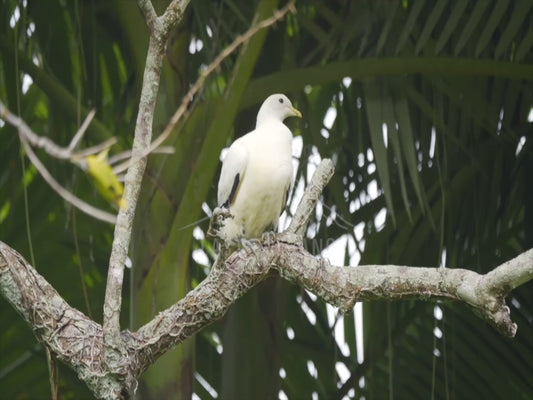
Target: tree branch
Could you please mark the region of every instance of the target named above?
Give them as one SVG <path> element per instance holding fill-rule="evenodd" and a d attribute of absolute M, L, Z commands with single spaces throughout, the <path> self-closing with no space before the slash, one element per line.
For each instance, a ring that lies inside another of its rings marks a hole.
<path fill-rule="evenodd" d="M 161 313 L 133 334 L 134 339 L 130 349 L 136 357 L 136 373 L 140 374 L 161 355 L 173 346 L 182 342 L 209 324 L 222 317 L 231 305 L 251 288 L 269 276 L 274 269 L 285 279 L 307 289 L 329 303 L 338 307 L 344 312 L 351 312 L 357 301 L 382 300 L 402 300 L 407 299 L 460 301 L 469 306 L 502 334 L 511 337 L 515 336 L 517 327 L 511 320 L 509 308 L 505 305 L 505 296 L 509 293 L 486 278 L 491 275 L 518 269 L 513 285 L 533 277 L 533 250 L 529 250 L 485 275 L 459 268 L 430 268 L 389 265 L 343 266 L 333 266 L 326 260 L 308 253 L 299 242 L 285 241 L 284 232 L 278 241 L 262 246 L 258 245 L 251 254 L 244 249 L 233 254 L 224 262 L 217 265 L 203 282 L 180 301 Z"/>
<path fill-rule="evenodd" d="M 138 0 L 138 4 L 151 30 L 140 98 L 132 151 L 132 161 L 125 177 L 124 197 L 127 206 L 119 209 L 110 258 L 104 304 L 103 328 L 106 352 L 106 356 L 111 363 L 126 356 L 120 333 L 120 323 L 119 319 L 122 300 L 121 294 L 123 282 L 124 268 L 128 252 L 136 206 L 147 161 L 152 135 L 153 118 L 155 109 L 166 42 L 171 28 L 179 21 L 188 2 L 184 0 L 174 0 L 168 7 L 162 17 L 155 19 L 155 12 L 149 0 Z"/>
<path fill-rule="evenodd" d="M 302 245 L 301 232 L 333 170 L 332 161 L 324 160 L 316 171 L 309 189 L 305 192 L 289 231 L 277 235 L 277 239 L 268 243 L 256 243 L 252 252 L 242 249 L 214 266 L 208 277 L 173 306 L 163 311 L 136 332 L 119 331 L 120 339 L 110 358 L 103 328 L 66 303 L 52 287 L 14 250 L 0 242 L 0 292 L 34 329 L 36 337 L 52 349 L 62 361 L 72 366 L 98 397 L 107 399 L 124 398 L 133 392 L 138 378 L 159 356 L 224 315 L 231 305 L 253 287 L 276 271 L 285 279 L 314 292 L 317 296 L 349 313 L 357 301 L 414 299 L 427 300 L 451 300 L 465 303 L 503 334 L 510 337 L 515 336 L 517 327 L 511 320 L 505 297 L 511 290 L 533 278 L 533 249 L 525 252 L 484 275 L 460 268 L 430 268 L 384 265 L 370 265 L 354 267 L 334 267 L 325 259 L 309 254 Z"/>
<path fill-rule="evenodd" d="M 40 275 L 15 251 L 0 241 L 0 292 L 31 327 L 36 337 L 41 343 L 45 343 L 59 358 L 75 369 L 79 376 L 96 394 L 101 393 L 100 386 L 111 386 L 112 382 L 102 382 L 101 378 L 108 379 L 102 374 L 99 378 L 98 373 L 104 371 L 104 366 L 101 362 L 103 352 L 102 327 L 77 310 L 69 306 L 49 283 Z"/>
<path fill-rule="evenodd" d="M 288 228 L 287 227 L 287 232 L 303 237 L 306 229 L 309 223 L 317 202 L 322 194 L 323 189 L 334 174 L 334 163 L 329 159 L 324 159 L 319 165 L 319 166 L 313 175 L 310 183 L 307 187 Z"/>
<path fill-rule="evenodd" d="M 117 218 L 112 214 L 91 205 L 74 195 L 57 182 L 34 152 L 30 145 L 44 149 L 50 156 L 63 160 L 69 160 L 79 166 L 83 163 L 82 157 L 96 152 L 100 147 L 105 146 L 104 148 L 111 146 L 117 139 L 112 138 L 99 145 L 89 148 L 77 153 L 73 153 L 74 150 L 86 131 L 95 114 L 94 109 L 90 112 L 85 120 L 72 139 L 68 147 L 61 147 L 48 138 L 37 135 L 21 118 L 9 111 L 2 101 L 0 101 L 0 117 L 18 130 L 19 137 L 28 157 L 43 178 L 56 193 L 65 200 L 83 212 L 97 219 L 114 224 Z"/>
<path fill-rule="evenodd" d="M 82 124 L 72 139 L 68 147 L 61 147 L 48 138 L 37 135 L 20 117 L 10 112 L 2 101 L 0 101 L 0 117 L 18 130 L 19 134 L 23 136 L 33 146 L 44 149 L 48 154 L 58 159 L 67 160 L 72 159 L 74 149 L 82 138 L 95 115 L 95 110 L 91 110 Z"/>
<path fill-rule="evenodd" d="M 150 29 L 153 34 L 156 28 L 156 24 L 158 23 L 157 19 L 157 15 L 152 4 L 150 0 L 137 0 L 137 3 L 142 13 L 144 18 L 147 25 Z"/>
<path fill-rule="evenodd" d="M 25 137 L 21 135 L 20 139 L 31 162 L 39 172 L 39 173 L 55 192 L 65 200 L 83 212 L 97 219 L 113 224 L 117 221 L 114 215 L 93 206 L 87 203 L 70 192 L 57 182 L 50 172 L 46 168 L 39 159 L 31 147 L 27 142 Z"/>
<path fill-rule="evenodd" d="M 142 179 L 146 165 L 146 156 L 141 156 L 151 143 L 153 118 L 160 79 L 164 50 L 164 42 L 157 35 L 157 31 L 153 31 L 150 39 L 136 125 L 132 153 L 132 163 L 127 172 L 125 178 L 124 196 L 127 206 L 120 208 L 117 218 L 109 264 L 104 306 L 104 336 L 106 344 L 106 354 L 111 358 L 124 356 L 117 354 L 123 347 L 121 341 L 119 320 L 122 298 L 121 294 L 123 279 L 124 268 L 128 252 L 136 206 L 141 186 Z"/>
<path fill-rule="evenodd" d="M 369 265 L 353 267 L 341 267 L 333 266 L 326 260 L 311 255 L 300 246 L 285 247 L 289 243 L 280 245 L 278 262 L 273 266 L 282 277 L 311 291 L 329 303 L 339 307 L 344 312 L 351 311 L 356 302 L 381 299 L 394 300 L 410 299 L 429 300 L 451 300 L 463 302 L 471 307 L 483 318 L 505 336 L 514 337 L 518 328 L 511 320 L 510 311 L 505 302 L 505 297 L 509 292 L 509 287 L 524 283 L 533 278 L 533 249 L 525 252 L 485 275 L 481 275 L 469 270 L 457 268 L 430 268 L 387 265 Z M 517 269 L 519 273 L 513 275 L 515 280 L 509 285 L 508 281 L 498 282 L 492 279 L 490 274 L 508 276 L 508 271 Z"/>
<path fill-rule="evenodd" d="M 186 8 L 191 0 L 173 0 L 168 6 L 163 15 L 159 19 L 162 25 L 162 33 L 164 37 L 167 37 L 171 30 L 183 17 Z"/>

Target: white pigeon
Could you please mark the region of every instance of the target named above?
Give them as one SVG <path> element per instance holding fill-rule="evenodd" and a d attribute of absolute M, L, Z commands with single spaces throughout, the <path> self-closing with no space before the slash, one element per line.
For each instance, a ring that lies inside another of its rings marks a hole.
<path fill-rule="evenodd" d="M 224 159 L 218 186 L 218 206 L 229 210 L 233 218 L 227 218 L 217 236 L 227 242 L 234 242 L 243 239 L 259 238 L 266 230 L 277 230 L 279 218 L 286 204 L 288 192 L 292 183 L 292 133 L 283 122 L 285 118 L 292 116 L 302 117 L 301 113 L 293 107 L 289 99 L 284 94 L 273 94 L 264 101 L 257 115 L 256 129 L 233 141 Z"/>

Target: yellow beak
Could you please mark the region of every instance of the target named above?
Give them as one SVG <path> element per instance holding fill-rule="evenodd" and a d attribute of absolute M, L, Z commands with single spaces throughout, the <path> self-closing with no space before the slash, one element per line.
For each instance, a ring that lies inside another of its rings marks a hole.
<path fill-rule="evenodd" d="M 292 109 L 293 113 L 293 115 L 297 117 L 302 118 L 302 115 L 300 111 L 293 107 Z"/>

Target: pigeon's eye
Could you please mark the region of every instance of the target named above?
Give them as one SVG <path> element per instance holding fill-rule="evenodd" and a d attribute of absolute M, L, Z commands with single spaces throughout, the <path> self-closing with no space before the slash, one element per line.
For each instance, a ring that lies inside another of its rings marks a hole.
<path fill-rule="evenodd" d="M 283 98 L 279 98 L 279 103 L 284 103 L 284 99 Z"/>

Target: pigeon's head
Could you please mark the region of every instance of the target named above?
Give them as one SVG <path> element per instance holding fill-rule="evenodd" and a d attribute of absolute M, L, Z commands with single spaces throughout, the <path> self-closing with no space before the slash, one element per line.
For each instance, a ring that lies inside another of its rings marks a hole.
<path fill-rule="evenodd" d="M 291 116 L 302 117 L 302 113 L 293 107 L 291 102 L 288 97 L 283 94 L 273 94 L 266 99 L 263 103 L 259 111 L 257 118 L 257 122 L 258 126 L 262 121 L 265 121 L 271 119 L 282 121 L 286 118 Z"/>

